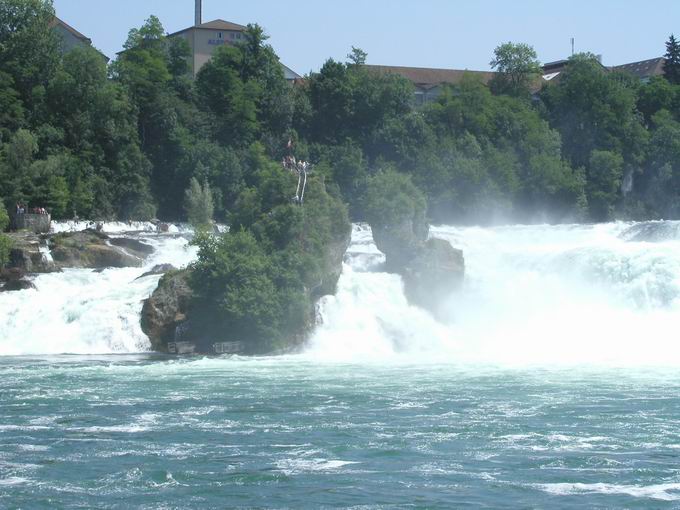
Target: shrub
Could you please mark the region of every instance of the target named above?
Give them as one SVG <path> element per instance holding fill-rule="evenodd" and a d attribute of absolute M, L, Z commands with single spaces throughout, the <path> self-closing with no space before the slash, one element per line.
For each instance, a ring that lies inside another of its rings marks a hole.
<path fill-rule="evenodd" d="M 0 234 L 0 268 L 3 268 L 9 261 L 9 257 L 12 246 L 12 241 L 10 237 L 6 235 Z"/>

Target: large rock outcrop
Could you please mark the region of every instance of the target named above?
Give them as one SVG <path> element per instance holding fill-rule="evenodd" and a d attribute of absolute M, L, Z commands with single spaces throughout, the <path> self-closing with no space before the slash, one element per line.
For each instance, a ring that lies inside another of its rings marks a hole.
<path fill-rule="evenodd" d="M 46 273 L 58 271 L 60 269 L 46 256 L 47 244 L 47 236 L 26 232 L 10 233 L 9 235 L 12 241 L 12 247 L 9 258 L 8 268 L 20 270 L 25 273 Z"/>
<path fill-rule="evenodd" d="M 35 285 L 29 280 L 23 270 L 16 268 L 0 270 L 0 292 L 6 292 L 24 290 L 35 289 Z"/>
<path fill-rule="evenodd" d="M 379 250 L 385 254 L 387 270 L 402 275 L 406 297 L 410 303 L 428 310 L 436 316 L 440 316 L 440 303 L 460 286 L 464 277 L 465 268 L 463 252 L 455 248 L 446 240 L 433 238 L 427 239 L 429 227 L 421 222 L 409 220 L 390 226 L 380 226 L 373 228 L 373 237 Z"/>
<path fill-rule="evenodd" d="M 44 233 L 40 235 L 24 231 L 10 234 L 12 245 L 8 267 L 18 269 L 26 273 L 46 273 L 68 268 L 82 268 L 101 269 L 111 267 L 138 267 L 142 265 L 145 258 L 155 250 L 152 246 L 132 238 L 110 238 L 105 234 L 91 230 L 48 235 Z"/>
<path fill-rule="evenodd" d="M 372 224 L 373 238 L 378 249 L 385 254 L 388 267 L 398 272 L 421 252 L 424 244 L 428 240 L 429 226 L 423 217 L 406 218 L 391 224 Z"/>
<path fill-rule="evenodd" d="M 414 258 L 407 262 L 400 271 L 404 284 L 404 290 L 407 298 L 411 303 L 431 311 L 435 316 L 440 317 L 442 303 L 455 289 L 459 288 L 463 281 L 465 270 L 464 258 L 462 250 L 453 248 L 447 240 L 432 238 L 424 243 Z"/>
<path fill-rule="evenodd" d="M 366 218 L 371 227 L 374 240 L 378 249 L 386 255 L 386 270 L 402 275 L 405 295 L 412 304 L 425 308 L 437 316 L 439 311 L 439 303 L 455 290 L 464 278 L 464 262 L 462 252 L 453 248 L 447 241 L 438 239 L 428 239 L 429 225 L 426 218 L 427 202 L 425 195 L 412 181 L 410 176 L 391 169 L 386 169 L 370 177 L 367 181 L 364 200 Z"/>
<path fill-rule="evenodd" d="M 145 257 L 153 251 L 152 247 L 134 239 L 110 238 L 105 234 L 91 230 L 86 230 L 81 232 L 59 234 L 52 236 L 49 240 L 51 254 L 55 264 L 58 268 L 89 268 L 93 269 L 111 267 L 119 268 L 124 267 L 137 267 L 141 266 Z"/>
<path fill-rule="evenodd" d="M 167 343 L 175 341 L 177 328 L 187 320 L 193 294 L 189 285 L 190 274 L 188 270 L 169 272 L 162 277 L 157 288 L 149 298 L 144 301 L 141 318 L 141 325 L 143 332 L 149 337 L 153 351 L 167 352 Z"/>

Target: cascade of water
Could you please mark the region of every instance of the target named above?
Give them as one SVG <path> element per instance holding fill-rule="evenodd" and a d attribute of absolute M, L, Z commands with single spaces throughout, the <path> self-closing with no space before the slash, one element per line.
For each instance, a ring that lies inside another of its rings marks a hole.
<path fill-rule="evenodd" d="M 156 286 L 160 276 L 153 276 L 137 279 L 141 274 L 157 264 L 169 263 L 179 267 L 187 264 L 195 257 L 196 249 L 188 246 L 185 238 L 170 236 L 150 236 L 142 239 L 155 246 L 156 251 L 146 262 L 144 268 L 107 269 L 99 273 L 88 269 L 72 269 L 57 273 L 38 275 L 34 280 L 36 290 L 0 293 L 0 355 L 81 353 L 88 354 L 121 352 L 138 352 L 148 350 L 150 342 L 140 329 L 140 316 L 142 300 L 149 296 Z"/>
<path fill-rule="evenodd" d="M 399 277 L 376 272 L 374 249 L 367 229 L 355 229 L 353 245 L 348 256 L 348 267 L 341 278 L 337 295 L 323 301 L 320 308 L 323 324 L 314 336 L 307 354 L 319 358 L 364 360 L 369 356 L 379 360 L 387 356 L 437 361 L 518 364 L 586 363 L 627 364 L 680 364 L 680 350 L 675 331 L 680 320 L 680 238 L 676 224 L 658 222 L 634 225 L 619 223 L 598 225 L 518 226 L 489 229 L 444 227 L 433 228 L 432 235 L 447 239 L 465 252 L 467 273 L 464 288 L 442 304 L 448 312 L 447 324 L 438 324 L 422 311 L 409 306 L 404 298 Z M 642 230 L 652 242 L 638 238 Z"/>
<path fill-rule="evenodd" d="M 356 361 L 396 359 L 464 363 L 541 364 L 563 363 L 680 364 L 680 347 L 675 332 L 680 319 L 680 223 L 656 222 L 642 224 L 615 223 L 598 225 L 520 226 L 493 228 L 435 227 L 431 235 L 447 239 L 465 252 L 467 274 L 464 287 L 443 304 L 449 318 L 442 323 L 406 302 L 399 276 L 382 272 L 384 259 L 372 241 L 370 229 L 356 224 L 337 294 L 320 300 L 319 313 L 322 320 L 303 356 L 316 359 Z M 140 352 L 148 349 L 148 341 L 139 328 L 140 303 L 155 289 L 159 276 L 135 279 L 153 265 L 166 261 L 180 267 L 195 258 L 195 250 L 182 238 L 149 235 L 146 239 L 158 248 L 143 268 L 108 269 L 98 274 L 89 270 L 72 270 L 35 277 L 36 290 L 0 294 L 0 354 Z"/>

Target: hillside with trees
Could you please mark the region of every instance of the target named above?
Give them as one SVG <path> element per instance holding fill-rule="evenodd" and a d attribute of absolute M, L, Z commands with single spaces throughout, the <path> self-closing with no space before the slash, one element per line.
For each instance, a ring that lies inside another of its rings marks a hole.
<path fill-rule="evenodd" d="M 355 220 L 363 219 L 362 191 L 369 176 L 387 168 L 408 174 L 428 198 L 428 215 L 433 221 L 456 223 L 604 221 L 616 218 L 672 218 L 680 216 L 676 203 L 679 176 L 677 139 L 680 103 L 676 73 L 680 53 L 672 36 L 667 43 L 667 78 L 657 77 L 644 85 L 630 76 L 606 70 L 591 53 L 574 55 L 557 82 L 535 90 L 540 68 L 533 47 L 508 42 L 499 46 L 490 65 L 498 72 L 489 88 L 471 75 L 430 104 L 415 105 L 411 83 L 396 75 L 376 75 L 363 66 L 367 55 L 355 47 L 346 62 L 329 61 L 294 87 L 285 80 L 277 57 L 260 26 L 250 25 L 241 44 L 221 47 L 193 81 L 188 73 L 186 41 L 167 38 L 159 20 L 153 16 L 141 27 L 131 30 L 123 52 L 109 66 L 93 48 L 77 48 L 62 56 L 56 36 L 48 26 L 55 13 L 48 0 L 7 0 L 0 8 L 0 196 L 8 208 L 17 202 L 47 207 L 54 217 L 186 220 L 185 196 L 195 179 L 211 196 L 215 219 L 229 222 L 240 194 L 253 186 L 254 151 L 275 162 L 285 155 L 287 141 L 292 139 L 297 155 L 311 161 L 327 181 L 337 185 Z"/>

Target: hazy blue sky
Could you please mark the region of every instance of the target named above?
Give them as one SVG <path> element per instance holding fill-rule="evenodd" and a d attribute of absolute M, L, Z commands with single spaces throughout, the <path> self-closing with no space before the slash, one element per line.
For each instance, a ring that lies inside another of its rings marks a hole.
<path fill-rule="evenodd" d="M 328 57 L 344 60 L 352 45 L 360 47 L 368 52 L 368 63 L 377 64 L 488 70 L 494 47 L 501 42 L 512 41 L 533 44 L 542 62 L 564 58 L 570 54 L 570 37 L 576 38 L 576 50 L 602 54 L 605 65 L 615 65 L 663 55 L 665 41 L 671 32 L 680 33 L 680 0 L 571 0 L 562 2 L 535 0 L 276 0 L 203 0 L 203 21 L 219 18 L 242 24 L 256 22 L 264 27 L 282 61 L 301 74 L 318 69 Z M 194 19 L 194 0 L 54 0 L 57 15 L 93 40 L 94 45 L 111 57 L 120 50 L 130 28 L 140 26 L 151 13 L 157 15 L 169 33 L 190 26 Z"/>

